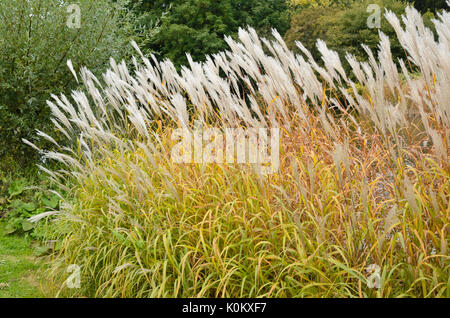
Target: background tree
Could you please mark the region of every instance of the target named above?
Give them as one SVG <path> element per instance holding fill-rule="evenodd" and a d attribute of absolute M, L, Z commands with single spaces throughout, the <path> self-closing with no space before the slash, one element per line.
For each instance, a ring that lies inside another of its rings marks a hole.
<path fill-rule="evenodd" d="M 0 5 L 0 75 L 0 162 L 7 163 L 7 156 L 11 162 L 22 163 L 31 162 L 37 153 L 21 141 L 24 138 L 33 142 L 37 141 L 36 129 L 43 130 L 50 122 L 50 113 L 46 103 L 52 93 L 68 92 L 75 87 L 76 82 L 66 65 L 66 60 L 71 59 L 76 69 L 84 65 L 95 72 L 104 71 L 110 57 L 121 58 L 129 47 L 131 26 L 127 21 L 127 13 L 123 10 L 125 2 L 120 0 L 114 2 L 106 0 L 82 0 L 77 2 L 80 9 L 80 28 L 69 28 L 66 22 L 77 22 L 71 19 L 73 11 L 68 11 L 68 7 L 73 1 L 37 0 L 1 0 Z"/>
<path fill-rule="evenodd" d="M 289 47 L 295 51 L 299 51 L 295 44 L 296 40 L 302 42 L 305 47 L 312 51 L 314 57 L 320 61 L 321 59 L 316 47 L 316 43 L 319 38 L 325 41 L 329 47 L 339 53 L 343 62 L 344 66 L 348 67 L 344 58 L 347 51 L 360 59 L 366 59 L 366 53 L 360 44 L 364 44 L 375 51 L 379 42 L 379 30 L 390 37 L 391 43 L 391 47 L 392 53 L 396 61 L 399 57 L 405 59 L 405 53 L 397 40 L 394 30 L 384 17 L 384 13 L 386 9 L 390 10 L 400 16 L 404 13 L 407 2 L 396 0 L 371 0 L 369 1 L 356 1 L 350 6 L 331 6 L 324 9 L 324 7 L 312 7 L 295 11 L 292 17 L 291 26 L 285 35 L 285 39 Z M 368 28 L 367 21 L 372 12 L 367 12 L 368 4 L 378 4 L 381 9 L 381 20 L 380 29 L 376 28 Z M 427 14 L 425 21 L 428 27 L 432 27 L 430 20 L 431 15 Z"/>
<path fill-rule="evenodd" d="M 446 0 L 409 0 L 409 2 L 413 2 L 414 3 L 414 7 L 416 8 L 423 13 L 425 13 L 428 11 L 435 12 L 441 9 L 449 8 L 448 7 L 446 3 Z"/>
<path fill-rule="evenodd" d="M 335 6 L 346 7 L 348 8 L 356 2 L 360 2 L 357 0 L 287 0 L 291 7 L 298 8 L 324 7 Z M 407 2 L 413 3 L 416 9 L 417 9 L 423 13 L 425 13 L 428 11 L 435 12 L 438 10 L 443 9 L 448 7 L 446 3 L 447 0 L 407 0 Z"/>
<path fill-rule="evenodd" d="M 356 2 L 358 0 L 288 0 L 289 5 L 293 8 L 297 9 L 302 8 L 302 9 L 306 8 L 327 7 L 348 7 Z"/>
<path fill-rule="evenodd" d="M 137 24 L 151 26 L 159 20 L 159 30 L 145 49 L 158 52 L 165 58 L 170 58 L 177 65 L 186 64 L 186 53 L 190 54 L 195 60 L 203 60 L 206 54 L 216 53 L 227 48 L 224 38 L 225 35 L 235 35 L 240 27 L 253 26 L 261 35 L 268 36 L 272 28 L 276 28 L 283 35 L 289 27 L 289 16 L 288 7 L 285 0 L 223 0 L 219 1 L 213 0 L 142 0 L 134 9 L 145 12 Z"/>

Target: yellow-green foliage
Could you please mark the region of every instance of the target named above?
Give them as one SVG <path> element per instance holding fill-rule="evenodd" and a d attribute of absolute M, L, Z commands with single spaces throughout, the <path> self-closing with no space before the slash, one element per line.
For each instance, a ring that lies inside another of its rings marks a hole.
<path fill-rule="evenodd" d="M 298 6 L 303 8 L 308 7 L 314 7 L 323 6 L 325 7 L 331 5 L 332 1 L 333 0 L 288 0 L 289 4 L 293 6 Z"/>

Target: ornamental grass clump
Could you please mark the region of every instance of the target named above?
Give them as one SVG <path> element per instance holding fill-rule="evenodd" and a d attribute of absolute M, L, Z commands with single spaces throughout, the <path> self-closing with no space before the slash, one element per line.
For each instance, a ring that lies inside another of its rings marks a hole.
<path fill-rule="evenodd" d="M 206 58 L 205 63 L 196 63 L 188 56 L 189 64 L 178 73 L 170 60 L 159 61 L 153 56 L 133 59 L 134 71 L 128 70 L 125 64 L 111 60 L 111 68 L 98 80 L 87 68 L 73 75 L 85 86 L 85 91 L 73 91 L 71 98 L 56 95 L 49 104 L 53 113 L 52 122 L 73 146 L 40 151 L 46 158 L 58 161 L 66 168 L 57 171 L 43 170 L 71 196 L 61 212 L 55 211 L 56 236 L 62 241 L 51 268 L 51 276 L 58 282 L 65 282 L 67 265 L 76 264 L 81 267 L 81 289 L 68 289 L 64 283 L 57 295 L 105 297 L 450 297 L 448 242 L 449 201 L 450 51 L 450 15 L 443 11 L 434 22 L 437 38 L 423 24 L 421 15 L 409 6 L 401 20 L 391 13 L 385 13 L 409 59 L 394 61 L 391 57 L 389 39 L 382 34 L 377 53 L 367 48 L 367 61 L 362 62 L 350 55 L 346 56 L 353 74 L 346 73 L 337 54 L 319 40 L 318 47 L 324 63 L 315 60 L 299 41 L 300 56 L 292 53 L 275 30 L 273 42 L 259 38 L 253 29 L 239 30 L 239 41 L 225 38 L 230 50 Z M 260 128 L 279 129 L 280 139 L 278 146 L 279 168 L 271 173 L 262 173 L 259 165 L 250 163 L 174 163 L 172 151 L 178 140 L 172 136 L 180 127 L 192 134 L 199 127 L 219 130 Z M 412 79 L 410 67 L 419 68 L 421 76 Z"/>

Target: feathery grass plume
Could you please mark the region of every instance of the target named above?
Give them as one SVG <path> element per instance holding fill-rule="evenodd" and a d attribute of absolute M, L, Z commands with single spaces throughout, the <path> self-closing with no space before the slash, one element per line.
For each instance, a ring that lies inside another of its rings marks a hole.
<path fill-rule="evenodd" d="M 259 38 L 253 29 L 239 30 L 239 40 L 225 38 L 230 50 L 206 57 L 204 64 L 192 60 L 178 72 L 170 60 L 158 61 L 155 56 L 145 57 L 133 43 L 143 63 L 134 58 L 134 72 L 130 73 L 124 62 L 111 61 L 101 80 L 82 68 L 78 77 L 86 89 L 73 92 L 71 98 L 52 96 L 51 106 L 55 127 L 67 137 L 70 146 L 42 152 L 46 158 L 64 163 L 66 171 L 50 172 L 71 195 L 71 205 L 65 209 L 56 223 L 55 236 L 63 241 L 50 272 L 55 281 L 62 280 L 65 266 L 75 263 L 81 265 L 82 289 L 60 291 L 72 296 L 119 297 L 450 297 L 448 275 L 449 177 L 448 160 L 450 69 L 450 20 L 448 11 L 441 12 L 434 22 L 439 37 L 434 38 L 415 9 L 408 7 L 401 21 L 389 11 L 385 15 L 395 29 L 410 62 L 420 70 L 420 76 L 413 80 L 402 61 L 393 61 L 387 36 L 382 35 L 377 53 L 367 50 L 367 62 L 346 55 L 354 76 L 345 73 L 337 54 L 318 41 L 324 65 L 320 66 L 300 42 L 301 56 L 290 52 L 276 30 L 273 41 Z M 231 128 L 280 128 L 279 171 L 263 177 L 251 164 L 175 163 L 170 153 L 176 142 L 171 134 L 179 127 L 191 132 L 201 128 L 223 132 Z M 366 267 L 372 264 L 379 266 L 382 279 L 380 288 L 373 289 L 366 285 Z M 410 113 L 416 114 L 420 120 L 410 120 Z M 422 146 L 432 141 L 433 147 Z"/>

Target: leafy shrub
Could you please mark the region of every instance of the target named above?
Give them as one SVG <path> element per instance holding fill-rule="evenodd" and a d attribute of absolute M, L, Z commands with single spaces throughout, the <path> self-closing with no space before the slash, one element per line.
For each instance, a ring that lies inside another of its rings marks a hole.
<path fill-rule="evenodd" d="M 316 46 L 317 40 L 320 39 L 327 41 L 328 40 L 328 36 L 327 32 L 334 22 L 330 19 L 338 13 L 341 9 L 328 7 L 330 8 L 325 9 L 322 7 L 316 7 L 312 8 L 307 8 L 293 14 L 291 21 L 291 26 L 286 33 L 284 37 L 286 43 L 290 49 L 296 52 L 300 52 L 295 42 L 300 41 L 313 55 L 316 58 L 320 56 Z"/>
<path fill-rule="evenodd" d="M 336 6 L 332 7 L 317 7 L 299 10 L 293 16 L 291 22 L 291 26 L 284 37 L 289 48 L 297 52 L 299 52 L 295 42 L 300 41 L 306 48 L 312 52 L 313 56 L 317 59 L 320 55 L 316 45 L 317 38 L 323 40 L 332 49 L 338 52 L 340 56 L 344 61 L 344 66 L 348 71 L 350 67 L 346 62 L 344 58 L 346 53 L 352 54 L 361 60 L 366 57 L 366 53 L 362 45 L 366 45 L 372 50 L 376 50 L 380 40 L 379 33 L 380 31 L 387 35 L 391 41 L 391 51 L 395 62 L 399 58 L 406 59 L 405 51 L 397 40 L 395 32 L 391 25 L 387 21 L 383 14 L 386 9 L 391 11 L 399 16 L 404 12 L 406 5 L 405 1 L 395 0 L 378 0 L 374 1 L 357 1 L 349 7 Z M 372 4 L 380 5 L 381 13 L 381 28 L 369 28 L 367 22 L 370 15 L 375 12 L 367 12 L 367 7 Z M 424 22 L 429 28 L 433 27 L 428 15 Z"/>
<path fill-rule="evenodd" d="M 30 178 L 20 177 L 16 175 L 14 180 L 2 176 L 2 183 L 0 187 L 0 220 L 3 224 L 4 234 L 21 233 L 32 233 L 36 224 L 29 221 L 30 217 L 53 210 L 58 210 L 60 200 L 57 194 L 51 192 L 49 182 L 43 177 L 38 178 L 34 177 Z"/>
<path fill-rule="evenodd" d="M 86 65 L 96 74 L 111 57 L 120 58 L 124 53 L 123 47 L 127 48 L 129 25 L 126 21 L 126 14 L 122 9 L 124 1 L 84 0 L 77 2 L 81 15 L 81 28 L 68 28 L 67 22 L 72 20 L 74 11 L 67 10 L 72 1 L 38 0 L 1 0 L 0 5 L 0 159 L 7 167 L 11 162 L 22 163 L 32 162 L 36 157 L 36 153 L 31 151 L 22 143 L 21 138 L 37 141 L 36 130 L 50 127 L 50 112 L 46 102 L 52 92 L 69 92 L 76 87 L 76 81 L 65 66 L 67 60 L 71 59 L 76 69 Z"/>
<path fill-rule="evenodd" d="M 266 35 L 270 35 L 272 28 L 277 28 L 282 35 L 287 29 L 289 21 L 287 6 L 285 0 L 267 0 L 263 1 L 255 0 L 174 0 L 170 1 L 160 0 L 145 0 L 136 7 L 137 12 L 145 11 L 137 23 L 152 27 L 155 22 L 160 20 L 158 31 L 150 41 L 149 46 L 146 50 L 159 52 L 162 57 L 171 59 L 177 66 L 187 64 L 186 52 L 190 54 L 196 61 L 203 60 L 206 54 L 216 53 L 225 49 L 224 35 L 236 35 L 239 27 L 249 25 Z"/>
<path fill-rule="evenodd" d="M 414 7 L 416 8 L 423 13 L 426 13 L 427 11 L 436 12 L 437 10 L 444 9 L 448 8 L 447 1 L 448 0 L 411 0 L 407 1 L 410 2 L 414 3 Z"/>
<path fill-rule="evenodd" d="M 297 9 L 301 9 L 319 7 L 331 7 L 333 6 L 338 7 L 342 7 L 354 5 L 358 0 L 288 0 L 289 5 L 294 8 Z"/>
<path fill-rule="evenodd" d="M 359 62 L 351 54 L 346 57 L 356 81 L 351 80 L 335 53 L 319 42 L 323 68 L 304 47 L 301 55 L 294 56 L 277 32 L 275 42 L 261 41 L 253 29 L 239 31 L 239 42 L 227 37 L 229 52 L 209 57 L 203 64 L 192 62 L 179 75 L 171 62 L 144 58 L 132 76 L 125 65 L 118 65 L 113 61 L 101 84 L 85 70 L 81 72 L 87 91 L 74 96 L 75 103 L 83 106 L 76 109 L 70 100 L 56 98 L 51 105 L 54 118 L 68 135 L 77 137 L 71 148 L 45 152 L 46 158 L 66 165 L 66 171 L 48 171 L 50 178 L 65 188 L 69 179 L 74 183 L 73 200 L 58 219 L 62 243 L 51 273 L 62 282 L 67 264 L 81 265 L 82 289 L 69 291 L 76 296 L 127 297 L 449 297 L 448 214 L 450 184 L 448 168 L 448 133 L 450 126 L 448 103 L 450 60 L 447 48 L 450 44 L 450 12 L 443 12 L 435 22 L 438 38 L 424 27 L 420 13 L 407 7 L 403 27 L 393 12 L 386 15 L 411 63 L 420 70 L 420 76 L 413 79 L 403 61 L 399 72 L 395 66 L 388 37 L 381 35 L 377 54 L 368 51 L 367 62 Z M 224 130 L 229 127 L 247 128 L 256 127 L 281 128 L 280 171 L 264 176 L 258 166 L 231 164 L 176 164 L 170 155 L 176 141 L 172 137 L 172 129 L 185 128 L 191 132 L 198 125 Z M 349 113 L 335 99 L 335 92 L 343 92 L 356 114 Z M 379 289 L 368 285 L 369 270 L 379 266 Z M 88 99 L 100 93 L 105 99 L 97 103 L 100 111 L 94 114 Z M 237 84 L 241 80 L 248 87 L 244 97 Z M 336 118 L 331 110 L 337 106 L 343 114 Z M 344 91 L 352 87 L 352 96 Z"/>

